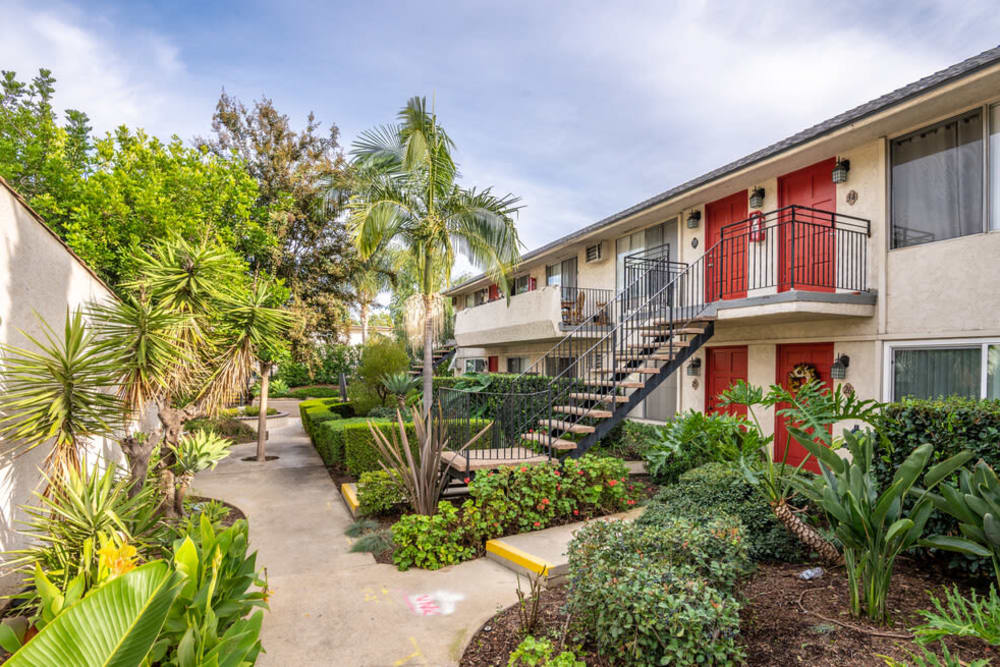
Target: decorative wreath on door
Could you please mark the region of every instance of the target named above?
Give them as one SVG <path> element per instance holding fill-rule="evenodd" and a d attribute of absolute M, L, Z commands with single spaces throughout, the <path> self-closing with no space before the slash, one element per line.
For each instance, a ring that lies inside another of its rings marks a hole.
<path fill-rule="evenodd" d="M 794 366 L 788 374 L 788 384 L 790 391 L 796 392 L 803 386 L 811 382 L 818 381 L 820 377 L 818 370 L 814 365 L 807 363 L 801 363 Z"/>

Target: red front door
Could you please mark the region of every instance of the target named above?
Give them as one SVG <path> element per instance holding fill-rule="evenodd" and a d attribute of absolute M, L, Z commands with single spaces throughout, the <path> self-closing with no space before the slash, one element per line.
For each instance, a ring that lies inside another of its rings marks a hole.
<path fill-rule="evenodd" d="M 488 369 L 490 373 L 497 373 L 499 369 L 499 356 L 488 356 Z"/>
<path fill-rule="evenodd" d="M 707 302 L 723 299 L 744 298 L 747 292 L 747 239 L 744 226 L 732 224 L 746 221 L 748 214 L 748 203 L 746 191 L 741 191 L 706 205 L 706 220 L 707 240 L 705 278 Z"/>
<path fill-rule="evenodd" d="M 747 381 L 748 355 L 748 348 L 744 346 L 706 347 L 706 377 L 705 412 L 709 414 L 714 413 L 746 416 L 746 406 L 731 406 L 723 407 L 718 405 L 718 396 L 738 380 Z"/>
<path fill-rule="evenodd" d="M 790 211 L 783 211 L 780 220 L 779 278 L 778 291 L 801 289 L 815 291 L 834 291 L 836 244 L 833 215 L 836 209 L 836 187 L 832 180 L 832 171 L 835 165 L 835 158 L 831 158 L 783 176 L 778 179 L 779 203 L 780 208 L 796 205 L 831 213 L 802 210 Z"/>
<path fill-rule="evenodd" d="M 790 389 L 789 374 L 798 364 L 809 364 L 815 368 L 822 383 L 832 389 L 830 371 L 833 361 L 834 343 L 778 344 L 777 351 L 777 373 L 776 382 L 786 389 Z M 789 435 L 787 429 L 787 420 L 783 417 L 775 414 L 775 428 L 774 453 L 776 461 L 781 461 L 788 448 L 787 464 L 797 466 L 809 452 Z M 811 457 L 803 468 L 819 474 L 819 468 L 815 458 Z M 776 407 L 776 412 L 788 407 L 787 403 L 779 403 Z"/>

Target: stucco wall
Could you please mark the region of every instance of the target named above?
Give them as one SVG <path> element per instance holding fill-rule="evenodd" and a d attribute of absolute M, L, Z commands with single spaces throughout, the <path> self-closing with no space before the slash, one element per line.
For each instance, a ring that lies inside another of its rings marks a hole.
<path fill-rule="evenodd" d="M 457 312 L 455 322 L 455 338 L 459 347 L 494 345 L 517 341 L 562 338 L 559 326 L 561 319 L 561 299 L 559 287 L 546 286 L 506 299 L 501 299 Z"/>
<path fill-rule="evenodd" d="M 0 343 L 32 349 L 32 345 L 20 331 L 45 341 L 44 332 L 34 310 L 61 336 L 67 310 L 90 301 L 111 298 L 111 292 L 73 256 L 12 194 L 4 185 L 0 182 Z M 15 456 L 16 443 L 0 441 L 0 550 L 19 548 L 26 543 L 16 531 L 16 520 L 24 517 L 17 507 L 32 500 L 32 491 L 41 489 L 38 466 L 46 454 L 46 446 L 41 446 L 22 456 Z M 120 450 L 113 442 L 93 442 L 87 455 L 91 462 L 97 457 L 120 461 Z M 8 577 L 0 579 L 0 591 L 7 592 L 17 583 Z"/>

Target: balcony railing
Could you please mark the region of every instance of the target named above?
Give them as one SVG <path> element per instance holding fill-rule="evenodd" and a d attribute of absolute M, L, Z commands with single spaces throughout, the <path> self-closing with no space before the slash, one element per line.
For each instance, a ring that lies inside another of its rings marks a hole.
<path fill-rule="evenodd" d="M 610 326 L 612 316 L 610 305 L 615 296 L 614 290 L 606 289 L 575 287 L 562 286 L 561 291 L 561 304 L 562 322 L 566 325 L 578 325 L 588 322 L 601 326 Z"/>
<path fill-rule="evenodd" d="M 707 301 L 753 296 L 762 290 L 779 292 L 791 290 L 867 292 L 867 249 L 871 222 L 861 218 L 800 206 L 791 206 L 766 213 L 760 213 L 722 228 L 720 238 L 705 253 L 704 277 Z"/>

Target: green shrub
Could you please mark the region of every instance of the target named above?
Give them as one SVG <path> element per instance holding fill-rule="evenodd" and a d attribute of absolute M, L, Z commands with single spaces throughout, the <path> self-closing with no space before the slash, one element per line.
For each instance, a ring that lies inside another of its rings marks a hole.
<path fill-rule="evenodd" d="M 314 383 L 308 366 L 303 363 L 289 361 L 279 364 L 278 369 L 276 374 L 278 379 L 285 383 L 289 387 L 297 387 Z"/>
<path fill-rule="evenodd" d="M 376 515 L 389 513 L 406 502 L 405 487 L 397 472 L 392 474 L 384 470 L 366 472 L 361 474 L 357 485 L 359 510 L 364 515 Z"/>
<path fill-rule="evenodd" d="M 596 454 L 603 454 L 629 460 L 640 460 L 644 458 L 646 452 L 659 441 L 659 429 L 657 425 L 634 421 L 625 419 L 612 429 L 591 451 Z"/>
<path fill-rule="evenodd" d="M 185 431 L 192 432 L 199 430 L 212 431 L 236 443 L 242 443 L 256 441 L 257 437 L 256 430 L 245 421 L 231 417 L 220 417 L 214 418 L 205 417 L 189 420 L 185 425 Z"/>
<path fill-rule="evenodd" d="M 288 391 L 286 395 L 291 398 L 301 399 L 314 398 L 335 398 L 340 399 L 341 394 L 339 388 L 335 387 L 321 386 L 315 386 L 311 387 L 306 387 L 295 389 Z"/>
<path fill-rule="evenodd" d="M 678 483 L 663 487 L 636 522 L 643 525 L 658 525 L 667 523 L 678 517 L 694 520 L 704 520 L 725 516 L 738 517 L 744 527 L 749 556 L 756 561 L 775 561 L 800 562 L 805 556 L 801 544 L 775 517 L 773 512 L 739 471 L 730 465 L 722 463 L 709 463 L 681 474 Z"/>
<path fill-rule="evenodd" d="M 720 414 L 704 414 L 693 410 L 676 417 L 659 429 L 659 440 L 645 451 L 645 457 L 650 475 L 660 483 L 672 483 L 685 471 L 713 461 L 737 461 L 743 451 L 755 450 L 762 445 L 753 424 L 742 417 Z"/>
<path fill-rule="evenodd" d="M 289 388 L 287 384 L 279 378 L 273 378 L 269 385 L 269 397 L 274 398 L 280 398 L 288 396 Z M 260 382 L 258 381 L 251 387 L 251 392 L 254 397 L 260 396 L 261 386 Z"/>
<path fill-rule="evenodd" d="M 366 415 L 372 408 L 389 405 L 387 401 L 391 398 L 382 381 L 385 376 L 407 371 L 411 362 L 402 344 L 378 335 L 371 339 L 362 349 L 358 365 L 348 392 L 351 401 L 358 415 Z"/>
<path fill-rule="evenodd" d="M 329 421 L 343 419 L 339 414 L 330 410 L 324 405 L 321 405 L 309 408 L 305 411 L 306 420 L 304 423 L 304 429 L 313 437 L 319 424 Z"/>
<path fill-rule="evenodd" d="M 925 443 L 933 444 L 934 451 L 928 465 L 932 466 L 966 449 L 974 452 L 973 461 L 983 460 L 995 469 L 1000 469 L 1000 400 L 981 400 L 954 397 L 940 400 L 908 399 L 884 406 L 877 428 L 887 444 L 877 449 L 874 464 L 875 473 L 881 488 L 885 488 L 891 481 L 896 469 L 915 448 Z M 945 558 L 949 568 L 970 574 L 992 576 L 992 565 L 990 559 L 943 551 L 933 552 Z M 946 535 L 959 534 L 958 521 L 941 512 L 935 512 L 927 522 L 925 535 Z M 944 481 L 958 488 L 958 475 L 954 475 Z M 908 503 L 911 507 L 915 498 L 909 497 Z"/>
<path fill-rule="evenodd" d="M 412 567 L 434 570 L 473 558 L 476 554 L 476 549 L 466 543 L 466 533 L 460 527 L 457 509 L 449 503 L 443 501 L 438 504 L 438 513 L 432 516 L 413 514 L 406 514 L 392 526 L 393 540 L 396 546 L 393 556 L 394 562 L 400 570 L 406 570 Z"/>
<path fill-rule="evenodd" d="M 566 650 L 554 656 L 555 648 L 551 640 L 545 638 L 537 639 L 531 636 L 527 636 L 510 655 L 507 667 L 586 667 L 585 662 L 578 660 L 573 652 Z"/>
<path fill-rule="evenodd" d="M 617 664 L 644 665 L 731 664 L 744 658 L 738 641 L 740 605 L 733 594 L 737 582 L 751 570 L 738 519 L 722 518 L 706 522 L 680 519 L 654 527 L 616 521 L 590 523 L 577 532 L 569 547 L 568 611 L 595 641 L 599 652 Z"/>
<path fill-rule="evenodd" d="M 260 410 L 259 406 L 255 405 L 247 405 L 239 411 L 240 416 L 251 417 L 259 416 Z M 267 411 L 268 416 L 272 416 L 278 414 L 278 410 L 275 408 L 269 407 Z"/>

